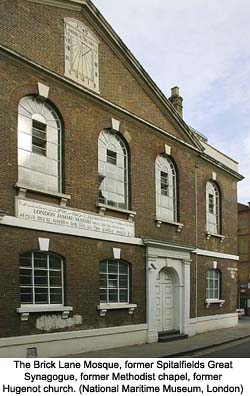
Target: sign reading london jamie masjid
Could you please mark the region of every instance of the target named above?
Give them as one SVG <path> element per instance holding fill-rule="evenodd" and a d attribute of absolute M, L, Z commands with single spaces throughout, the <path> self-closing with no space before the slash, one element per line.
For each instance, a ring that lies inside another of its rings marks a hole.
<path fill-rule="evenodd" d="M 21 219 L 42 223 L 65 227 L 69 227 L 89 231 L 93 231 L 103 233 L 112 234 L 129 237 L 134 237 L 135 232 L 134 229 L 134 223 L 126 220 L 122 220 L 117 218 L 113 218 L 76 210 L 57 206 L 48 205 L 41 203 L 18 198 L 16 209 L 17 209 L 16 216 Z"/>

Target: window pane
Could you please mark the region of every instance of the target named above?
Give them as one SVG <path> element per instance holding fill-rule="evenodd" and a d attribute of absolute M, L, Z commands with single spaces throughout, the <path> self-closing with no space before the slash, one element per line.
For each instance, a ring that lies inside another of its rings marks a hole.
<path fill-rule="evenodd" d="M 118 277 L 115 275 L 109 275 L 108 282 L 108 287 L 111 288 L 117 288 L 118 286 Z"/>
<path fill-rule="evenodd" d="M 127 275 L 120 275 L 119 280 L 119 287 L 124 288 L 124 287 L 128 287 L 128 279 Z"/>
<path fill-rule="evenodd" d="M 106 262 L 101 262 L 100 265 L 100 272 L 102 273 L 106 273 L 107 271 L 107 262 L 105 261 Z"/>
<path fill-rule="evenodd" d="M 30 288 L 24 288 L 26 289 L 21 288 L 21 290 L 20 299 L 22 304 L 32 304 L 32 289 Z"/>
<path fill-rule="evenodd" d="M 38 303 L 48 304 L 48 292 L 47 288 L 35 288 L 35 302 Z"/>
<path fill-rule="evenodd" d="M 120 302 L 128 302 L 128 291 L 126 290 L 120 290 L 119 294 L 119 298 Z"/>
<path fill-rule="evenodd" d="M 42 268 L 47 269 L 47 256 L 41 257 L 42 256 L 36 257 L 38 256 L 34 255 L 34 267 L 37 268 Z"/>
<path fill-rule="evenodd" d="M 34 284 L 36 285 L 43 286 L 47 286 L 48 284 L 47 273 L 45 272 L 44 276 L 36 276 L 35 274 L 34 279 Z"/>
<path fill-rule="evenodd" d="M 113 262 L 109 261 L 108 268 L 108 272 L 111 273 L 117 273 L 118 271 L 118 264 L 117 262 Z"/>
<path fill-rule="evenodd" d="M 61 258 L 58 258 L 60 257 L 50 255 L 49 258 L 49 265 L 50 269 L 61 269 Z"/>
<path fill-rule="evenodd" d="M 128 265 L 125 263 L 120 262 L 119 265 L 119 270 L 120 274 L 127 274 L 128 272 Z"/>
<path fill-rule="evenodd" d="M 108 302 L 107 297 L 107 290 L 101 289 L 100 292 L 100 302 L 104 303 L 107 302 Z"/>
<path fill-rule="evenodd" d="M 107 162 L 111 164 L 116 165 L 117 161 L 117 153 L 113 151 L 109 150 L 107 150 Z"/>
<path fill-rule="evenodd" d="M 21 266 L 26 267 L 31 267 L 32 263 L 31 253 L 29 254 L 27 254 L 20 256 L 20 266 L 23 267 Z"/>
<path fill-rule="evenodd" d="M 32 121 L 32 151 L 35 153 L 40 154 L 45 156 L 46 154 L 46 147 L 47 139 L 46 128 L 46 124 L 45 124 L 34 119 Z"/>
<path fill-rule="evenodd" d="M 167 196 L 168 196 L 169 184 L 168 178 L 168 174 L 165 172 L 161 171 L 161 194 Z"/>
<path fill-rule="evenodd" d="M 61 277 L 61 273 L 59 271 L 55 272 L 56 271 L 50 271 L 49 275 L 50 285 L 53 286 L 61 286 L 62 281 Z"/>
<path fill-rule="evenodd" d="M 51 289 L 50 292 L 50 302 L 53 304 L 61 304 L 62 302 L 62 291 L 59 289 Z"/>
<path fill-rule="evenodd" d="M 109 292 L 109 302 L 118 302 L 118 290 L 116 289 L 110 289 Z"/>
<path fill-rule="evenodd" d="M 20 285 L 22 286 L 26 286 L 32 285 L 32 270 L 30 269 L 25 269 L 21 268 L 20 271 Z"/>
<path fill-rule="evenodd" d="M 107 279 L 106 275 L 101 275 L 100 278 L 100 286 L 106 288 L 107 286 Z"/>

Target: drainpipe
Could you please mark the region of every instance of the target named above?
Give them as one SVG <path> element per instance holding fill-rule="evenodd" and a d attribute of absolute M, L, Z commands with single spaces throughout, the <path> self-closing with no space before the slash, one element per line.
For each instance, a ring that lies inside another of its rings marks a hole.
<path fill-rule="evenodd" d="M 194 182 L 195 186 L 195 242 L 196 250 L 198 247 L 198 197 L 197 180 L 197 176 L 199 165 L 196 161 L 195 166 L 195 178 Z M 198 257 L 196 253 L 195 255 L 195 317 L 199 316 L 198 315 Z"/>

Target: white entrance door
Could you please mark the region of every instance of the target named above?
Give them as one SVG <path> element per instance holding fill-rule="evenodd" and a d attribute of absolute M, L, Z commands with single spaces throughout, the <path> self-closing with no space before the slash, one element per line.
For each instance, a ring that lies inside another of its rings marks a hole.
<path fill-rule="evenodd" d="M 166 269 L 162 269 L 158 274 L 156 285 L 156 319 L 157 329 L 159 332 L 173 330 L 174 328 L 174 293 L 173 280 L 171 275 Z"/>

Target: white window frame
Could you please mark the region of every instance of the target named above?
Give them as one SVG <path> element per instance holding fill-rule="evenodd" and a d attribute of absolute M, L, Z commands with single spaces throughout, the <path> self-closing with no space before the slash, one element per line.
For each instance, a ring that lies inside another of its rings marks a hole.
<path fill-rule="evenodd" d="M 128 165 L 129 167 L 128 151 L 125 142 L 119 134 L 112 130 L 105 129 L 100 133 L 98 141 L 98 167 L 99 189 L 99 193 L 98 204 L 113 207 L 118 209 L 125 210 L 129 210 L 129 186 Z M 112 164 L 112 159 L 108 160 L 108 151 L 111 151 L 117 155 Z M 119 191 L 119 186 L 123 192 Z"/>
<path fill-rule="evenodd" d="M 207 273 L 206 274 L 206 300 L 220 300 L 220 296 L 221 290 L 220 291 L 221 274 L 219 270 L 215 269 L 208 269 Z M 210 288 L 210 283 L 212 283 L 212 285 Z"/>
<path fill-rule="evenodd" d="M 156 159 L 155 166 L 155 179 L 156 187 L 155 185 L 156 195 L 156 217 L 157 221 L 167 222 L 171 223 L 172 222 L 178 225 L 177 220 L 177 178 L 175 166 L 173 162 L 169 156 L 165 155 L 158 155 Z M 164 191 L 164 195 L 162 192 L 162 173 L 168 174 L 167 181 L 168 185 L 168 189 Z"/>
<path fill-rule="evenodd" d="M 28 288 L 32 289 L 32 301 L 27 303 L 21 301 L 21 307 L 30 306 L 64 306 L 64 265 L 63 258 L 60 256 L 50 252 L 33 251 L 29 252 L 20 255 L 20 264 L 19 266 L 20 270 L 31 270 L 32 281 L 32 285 L 22 285 L 20 280 L 20 299 L 21 297 L 21 289 Z M 35 285 L 35 271 L 36 269 L 34 263 L 36 254 L 42 254 L 46 256 L 47 268 L 42 268 L 37 270 L 42 270 L 47 276 L 47 286 L 41 285 Z M 45 289 L 48 298 L 48 302 L 44 302 L 42 303 L 36 302 L 35 288 Z M 50 271 L 60 272 L 61 276 L 61 283 L 60 287 L 58 286 L 50 286 Z M 61 302 L 54 303 L 50 301 L 50 293 L 51 289 L 61 289 Z M 60 260 L 61 268 L 59 269 L 50 269 L 50 257 L 54 257 L 53 256 L 58 258 Z M 21 265 L 21 259 L 25 254 L 30 255 L 31 261 L 31 266 L 27 266 Z M 22 276 L 21 271 L 20 272 L 20 277 Z"/>
<path fill-rule="evenodd" d="M 112 306 L 119 305 L 128 305 L 130 301 L 130 271 L 129 264 L 122 260 L 116 259 L 109 259 L 105 260 L 100 261 L 100 268 L 102 264 L 106 264 L 106 271 L 101 271 L 101 267 L 99 272 L 100 278 L 100 292 L 102 291 L 106 291 L 106 300 L 102 302 L 100 298 L 100 305 L 107 304 L 107 305 L 111 304 Z M 109 298 L 109 290 L 113 290 L 111 289 L 117 290 L 117 301 L 110 301 Z M 117 287 L 110 287 L 109 285 L 110 275 L 114 277 L 115 275 L 117 278 Z M 123 290 L 127 292 L 127 301 L 120 301 L 120 290 Z M 117 272 L 113 272 L 113 273 L 109 271 L 109 264 L 113 264 L 116 263 L 118 267 Z M 120 276 L 125 276 L 126 274 L 126 287 L 120 287 Z M 120 264 L 126 265 L 127 270 L 127 274 L 121 273 L 120 274 L 119 267 L 120 269 Z M 106 276 L 106 287 L 101 286 L 101 276 Z"/>
<path fill-rule="evenodd" d="M 62 124 L 58 113 L 47 100 L 35 96 L 29 95 L 21 98 L 18 108 L 18 184 L 22 184 L 39 191 L 46 191 L 49 193 L 62 193 Z M 34 120 L 43 124 L 45 129 L 44 136 L 44 153 L 42 149 L 35 149 L 34 138 Z"/>
<path fill-rule="evenodd" d="M 219 189 L 216 183 L 212 181 L 208 181 L 206 185 L 206 229 L 207 233 L 212 234 L 219 235 L 220 233 L 221 224 L 220 205 L 220 201 L 221 201 Z"/>

